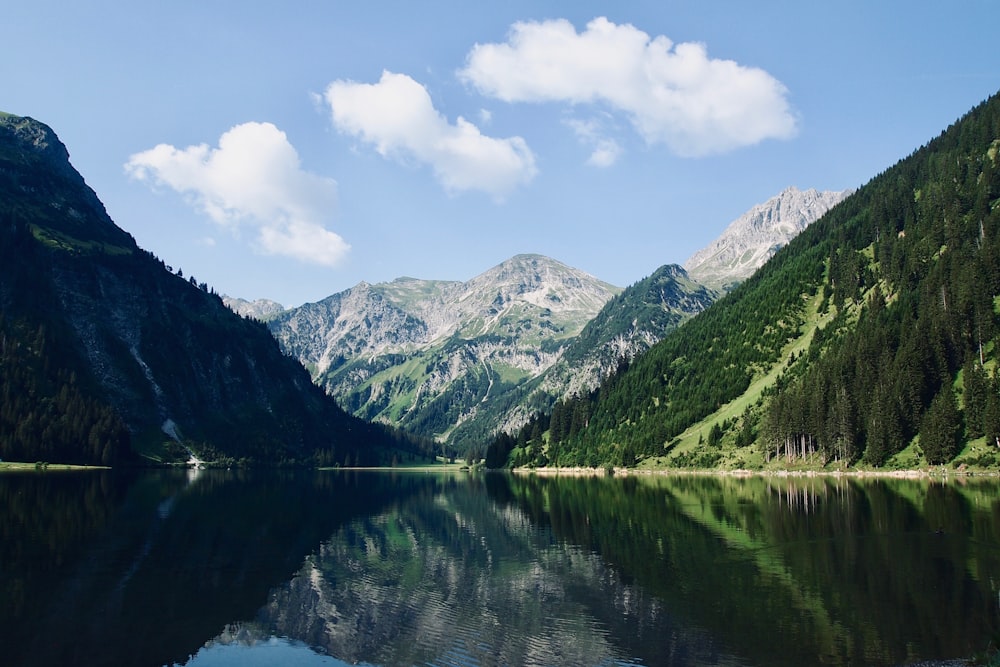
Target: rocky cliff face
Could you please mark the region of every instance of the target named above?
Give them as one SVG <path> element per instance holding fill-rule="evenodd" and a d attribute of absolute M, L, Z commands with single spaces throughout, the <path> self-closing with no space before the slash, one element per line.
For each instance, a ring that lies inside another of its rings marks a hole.
<path fill-rule="evenodd" d="M 539 255 L 519 255 L 466 282 L 405 279 L 374 285 L 364 283 L 315 303 L 277 314 L 268 324 L 285 351 L 301 360 L 316 380 L 356 414 L 395 423 L 426 435 L 445 436 L 454 426 L 474 416 L 478 408 L 505 388 L 537 376 L 556 361 L 566 346 L 619 289 L 578 270 Z"/>
<path fill-rule="evenodd" d="M 557 361 L 534 382 L 517 392 L 518 400 L 509 400 L 504 413 L 494 416 L 501 430 L 511 432 L 522 425 L 541 408 L 549 408 L 557 400 L 567 398 L 574 394 L 583 395 L 595 389 L 623 362 L 630 361 L 647 350 L 688 319 L 711 305 L 720 294 L 690 279 L 682 267 L 675 265 L 665 265 L 646 278 L 642 279 L 611 299 L 572 342 Z"/>
<path fill-rule="evenodd" d="M 787 190 L 735 220 L 719 239 L 689 259 L 687 269 L 668 264 L 622 292 L 583 273 L 539 255 L 519 255 L 467 282 L 445 282 L 405 278 L 377 285 L 362 284 L 321 301 L 281 313 L 270 320 L 270 327 L 285 351 L 301 360 L 319 384 L 335 395 L 345 408 L 364 418 L 382 420 L 442 440 L 462 451 L 487 443 L 499 430 L 515 430 L 537 411 L 549 409 L 556 400 L 591 391 L 623 362 L 641 354 L 686 320 L 706 308 L 728 288 L 748 277 L 782 246 L 849 193 Z"/>
<path fill-rule="evenodd" d="M 176 276 L 112 222 L 97 197 L 68 162 L 68 152 L 49 127 L 28 118 L 0 114 L 0 334 L 3 346 L 0 394 L 6 400 L 0 421 L 0 456 L 13 447 L 22 456 L 53 451 L 60 459 L 103 463 L 110 446 L 100 442 L 115 430 L 106 425 L 113 417 L 126 425 L 133 446 L 154 459 L 186 458 L 192 450 L 204 458 L 229 457 L 267 461 L 312 459 L 317 451 L 326 451 L 333 460 L 357 459 L 366 435 L 378 442 L 382 432 L 346 414 L 313 383 L 301 365 L 284 355 L 265 326 L 234 315 L 211 290 Z M 62 439 L 50 435 L 71 420 Z M 16 399 L 28 390 L 34 395 L 29 403 Z M 80 439 L 77 451 L 63 441 Z"/>
<path fill-rule="evenodd" d="M 234 297 L 223 296 L 223 301 L 226 306 L 241 316 L 254 319 L 265 322 L 271 319 L 285 310 L 285 307 L 281 304 L 272 300 L 266 299 L 259 299 L 252 301 Z"/>
<path fill-rule="evenodd" d="M 809 225 L 850 194 L 852 190 L 819 192 L 814 189 L 802 191 L 790 186 L 780 194 L 753 208 L 731 223 L 717 240 L 693 255 L 685 262 L 684 267 L 693 279 L 712 288 L 725 290 L 749 277 L 782 247 Z"/>

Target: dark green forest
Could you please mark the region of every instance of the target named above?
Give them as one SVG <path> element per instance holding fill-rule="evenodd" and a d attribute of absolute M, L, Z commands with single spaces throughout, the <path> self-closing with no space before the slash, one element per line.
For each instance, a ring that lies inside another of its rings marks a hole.
<path fill-rule="evenodd" d="M 103 465 L 112 465 L 133 460 L 130 449 L 130 436 L 124 422 L 115 411 L 82 388 L 75 371 L 67 370 L 70 366 L 53 344 L 43 325 L 30 332 L 0 316 L 0 444 L 0 458 L 17 461 L 56 461 L 74 464 L 97 463 Z"/>
<path fill-rule="evenodd" d="M 592 394 L 564 400 L 514 434 L 503 434 L 490 447 L 488 465 L 630 466 L 650 457 L 668 455 L 677 436 L 745 392 L 753 380 L 782 363 L 787 368 L 740 419 L 714 424 L 695 456 L 679 457 L 675 463 L 712 467 L 722 444 L 757 448 L 766 458 L 880 466 L 915 441 L 925 463 L 949 463 L 967 441 L 984 437 L 994 448 L 1000 445 L 1000 384 L 996 373 L 997 302 L 1000 284 L 1000 97 L 994 95 L 917 151 L 880 174 L 809 227 L 748 280 L 611 378 Z M 798 337 L 817 299 L 820 315 L 831 320 L 817 331 L 805 353 L 785 358 L 786 346 Z M 995 465 L 995 456 L 985 453 L 982 464 Z"/>
<path fill-rule="evenodd" d="M 51 129 L 31 119 L 0 114 L 0 458 L 7 460 L 92 464 L 184 462 L 191 455 L 222 464 L 247 463 L 326 465 L 375 464 L 399 455 L 432 457 L 433 443 L 418 441 L 386 426 L 371 424 L 347 414 L 313 382 L 299 362 L 283 354 L 265 324 L 233 314 L 211 287 L 172 269 L 144 249 L 111 221 L 99 199 L 68 162 L 68 153 Z"/>
<path fill-rule="evenodd" d="M 496 492 L 498 502 L 508 501 L 562 540 L 578 545 L 586 553 L 596 553 L 627 581 L 635 581 L 702 627 L 743 637 L 769 637 L 769 643 L 748 643 L 739 650 L 749 664 L 790 664 L 805 665 L 912 664 L 913 629 L 899 620 L 899 609 L 933 621 L 940 656 L 968 650 L 968 644 L 947 650 L 943 644 L 989 629 L 996 594 L 987 574 L 990 566 L 934 532 L 941 524 L 990 545 L 996 534 L 989 502 L 976 503 L 976 493 L 992 494 L 992 483 L 936 484 L 920 480 L 886 480 L 870 484 L 829 476 L 798 478 L 685 475 L 566 478 L 562 475 L 510 475 L 505 497 Z M 938 571 L 948 581 L 928 596 L 914 582 L 929 571 Z M 875 535 L 907 535 L 912 547 L 892 551 Z M 632 625 L 628 635 L 641 638 L 643 628 Z M 821 636 L 822 654 L 809 644 Z M 663 645 L 662 637 L 646 635 L 651 643 Z"/>

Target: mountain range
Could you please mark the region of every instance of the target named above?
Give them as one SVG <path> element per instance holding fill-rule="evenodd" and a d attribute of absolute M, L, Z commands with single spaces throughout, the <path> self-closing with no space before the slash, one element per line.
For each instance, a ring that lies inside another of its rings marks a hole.
<path fill-rule="evenodd" d="M 271 316 L 268 325 L 285 352 L 300 360 L 318 384 L 337 397 L 342 406 L 362 418 L 387 422 L 417 433 L 440 437 L 475 414 L 478 407 L 549 368 L 598 311 L 619 289 L 551 259 L 535 255 L 519 255 L 466 282 L 405 279 L 374 285 L 363 283 L 319 302 Z"/>
<path fill-rule="evenodd" d="M 431 440 L 403 436 L 394 426 L 436 439 L 455 452 L 479 448 L 501 429 L 514 428 L 568 393 L 589 391 L 620 363 L 642 353 L 669 329 L 709 305 L 718 294 L 690 280 L 680 267 L 664 267 L 625 291 L 554 260 L 536 255 L 519 255 L 466 282 L 403 278 L 379 285 L 362 284 L 317 303 L 288 311 L 275 302 L 226 300 L 236 315 L 208 285 L 176 274 L 112 222 L 96 194 L 70 164 L 68 151 L 51 129 L 33 119 L 0 114 L 0 192 L 4 192 L 0 278 L 0 390 L 0 458 L 101 463 L 165 462 L 192 459 L 355 463 L 389 457 L 430 455 Z M 355 416 L 347 414 L 326 393 L 330 392 Z"/>
<path fill-rule="evenodd" d="M 719 241 L 681 266 L 665 266 L 624 290 L 538 254 L 517 256 L 466 282 L 401 278 L 390 283 L 361 285 L 290 311 L 272 303 L 228 301 L 237 314 L 208 285 L 178 276 L 111 221 L 97 196 L 70 164 L 68 152 L 49 127 L 31 119 L 0 113 L 0 454 L 4 459 L 117 464 L 208 458 L 224 462 L 366 463 L 441 453 L 483 453 L 491 464 L 754 468 L 798 465 L 915 467 L 940 464 L 996 467 L 1000 462 L 1000 386 L 996 358 L 1000 280 L 1000 98 L 995 95 L 920 149 L 851 194 L 787 191 L 730 225 Z M 787 215 L 820 218 L 800 231 Z"/>
<path fill-rule="evenodd" d="M 487 450 L 490 465 L 627 466 L 724 468 L 885 467 L 908 469 L 936 466 L 995 470 L 1000 463 L 1000 375 L 997 371 L 1000 280 L 1000 95 L 993 95 L 920 149 L 876 176 L 805 229 L 741 284 L 586 395 L 559 402 L 515 433 L 501 434 Z"/>
<path fill-rule="evenodd" d="M 266 321 L 284 351 L 302 362 L 317 383 L 336 397 L 343 407 L 361 418 L 385 422 L 442 442 L 460 453 L 479 450 L 499 431 L 515 429 L 540 410 L 549 410 L 558 399 L 591 391 L 614 369 L 645 351 L 688 318 L 708 307 L 721 293 L 747 277 L 807 225 L 849 193 L 788 189 L 733 221 L 713 244 L 687 262 L 702 280 L 695 280 L 683 267 L 666 264 L 624 291 L 545 256 L 519 255 L 465 282 L 404 278 L 374 285 L 363 283 L 318 302 L 283 311 L 274 301 L 224 299 L 236 312 Z"/>

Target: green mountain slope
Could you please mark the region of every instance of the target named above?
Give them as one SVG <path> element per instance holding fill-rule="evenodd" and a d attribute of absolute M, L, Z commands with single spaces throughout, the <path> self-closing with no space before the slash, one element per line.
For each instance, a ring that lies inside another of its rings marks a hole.
<path fill-rule="evenodd" d="M 337 397 L 342 406 L 360 418 L 382 421 L 438 440 L 461 452 L 495 435 L 500 412 L 492 407 L 514 388 L 546 371 L 608 300 L 620 289 L 547 257 L 527 254 L 515 256 L 466 282 L 400 278 L 388 283 L 361 284 L 316 302 L 285 311 L 269 319 L 269 327 L 286 352 L 301 361 L 311 372 L 315 382 Z M 456 436 L 460 427 L 466 435 Z"/>
<path fill-rule="evenodd" d="M 453 440 L 466 444 L 469 450 L 480 455 L 497 433 L 518 428 L 540 412 L 549 412 L 557 401 L 589 393 L 622 364 L 643 353 L 686 320 L 705 309 L 718 297 L 717 293 L 689 279 L 684 269 L 676 265 L 665 265 L 613 297 L 569 344 L 557 361 L 538 377 L 497 394 L 491 403 L 478 407 L 477 418 L 459 425 L 454 431 Z"/>
<path fill-rule="evenodd" d="M 993 466 L 1000 429 L 1000 395 L 995 378 L 996 297 L 1000 292 L 1000 98 L 993 96 L 920 150 L 876 177 L 795 238 L 752 277 L 586 397 L 558 406 L 518 441 L 501 439 L 491 456 L 494 462 L 514 446 L 521 463 L 555 462 L 561 465 L 638 464 L 725 466 L 793 465 L 806 459 L 814 463 L 886 465 L 901 455 L 913 464 L 950 462 L 966 443 L 971 443 L 963 455 Z M 574 415 L 572 433 L 554 427 L 564 413 Z M 530 437 L 551 428 L 547 437 Z"/>
<path fill-rule="evenodd" d="M 110 464 L 145 460 L 183 460 L 194 454 L 206 459 L 245 459 L 262 462 L 294 461 L 353 462 L 376 459 L 378 446 L 393 444 L 389 433 L 346 414 L 312 382 L 306 370 L 283 354 L 265 326 L 234 315 L 207 285 L 175 275 L 112 222 L 98 198 L 69 163 L 67 150 L 49 128 L 33 119 L 0 115 L 0 457 L 7 460 L 38 460 Z"/>

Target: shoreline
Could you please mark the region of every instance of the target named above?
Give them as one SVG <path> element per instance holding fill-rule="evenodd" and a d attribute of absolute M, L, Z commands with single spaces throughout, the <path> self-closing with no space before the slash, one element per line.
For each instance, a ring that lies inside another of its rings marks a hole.
<path fill-rule="evenodd" d="M 440 464 L 408 465 L 409 466 L 325 466 L 314 468 L 320 471 L 380 471 L 403 472 L 469 472 L 474 468 L 463 463 L 442 463 Z"/>
<path fill-rule="evenodd" d="M 917 479 L 946 479 L 991 478 L 1000 477 L 1000 471 L 980 470 L 919 469 L 903 470 L 789 470 L 779 469 L 773 470 L 725 469 L 647 469 L 616 467 L 611 469 L 610 475 L 607 468 L 570 467 L 566 468 L 545 467 L 539 468 L 529 468 L 519 467 L 509 471 L 515 474 L 535 474 L 543 476 L 650 476 L 697 475 L 745 478 L 751 477 L 837 477 Z"/>
<path fill-rule="evenodd" d="M 81 465 L 75 464 L 45 463 L 8 462 L 3 460 L 0 464 L 0 473 L 5 472 L 53 472 L 76 471 L 99 470 L 111 470 L 110 466 Z"/>
<path fill-rule="evenodd" d="M 957 470 L 940 467 L 921 469 L 889 470 L 857 469 L 826 470 L 790 469 L 716 469 L 597 467 L 578 467 L 551 467 L 500 469 L 512 474 L 526 475 L 578 477 L 593 476 L 603 477 L 656 476 L 710 476 L 744 478 L 754 477 L 799 478 L 813 477 L 923 479 L 943 480 L 1000 477 L 1000 470 L 972 469 Z M 488 470 L 477 466 L 455 463 L 451 464 L 431 464 L 411 466 L 384 466 L 318 467 L 313 469 L 321 471 L 375 471 L 431 473 L 444 472 L 477 472 Z M 0 461 L 0 472 L 50 472 L 112 470 L 110 466 L 101 466 L 55 463 L 35 463 Z M 191 467 L 189 462 L 171 467 Z"/>

